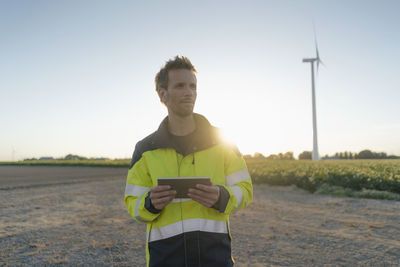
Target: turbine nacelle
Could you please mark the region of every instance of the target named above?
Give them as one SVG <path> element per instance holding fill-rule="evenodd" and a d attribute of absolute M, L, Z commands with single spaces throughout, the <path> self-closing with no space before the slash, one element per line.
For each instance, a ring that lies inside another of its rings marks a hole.
<path fill-rule="evenodd" d="M 302 61 L 303 63 L 308 62 L 312 62 L 319 61 L 319 58 L 304 58 Z"/>

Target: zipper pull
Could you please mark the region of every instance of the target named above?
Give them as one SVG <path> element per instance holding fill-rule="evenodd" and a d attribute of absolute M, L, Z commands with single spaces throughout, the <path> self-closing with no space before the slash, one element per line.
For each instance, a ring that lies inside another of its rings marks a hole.
<path fill-rule="evenodd" d="M 195 163 L 195 158 L 193 153 L 193 156 L 192 165 L 196 164 Z"/>

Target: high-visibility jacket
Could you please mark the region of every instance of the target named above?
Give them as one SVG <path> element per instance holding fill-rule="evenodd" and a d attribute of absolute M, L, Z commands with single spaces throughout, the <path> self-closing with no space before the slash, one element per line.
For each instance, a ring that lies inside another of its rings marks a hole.
<path fill-rule="evenodd" d="M 218 130 L 214 127 L 202 116 L 194 113 L 196 128 L 191 146 L 183 153 L 178 153 L 174 147 L 171 137 L 168 131 L 168 117 L 164 119 L 157 131 L 136 144 L 130 168 L 128 172 L 124 199 L 129 213 L 138 222 L 147 223 L 146 238 L 146 254 L 147 266 L 219 266 L 233 266 L 233 259 L 231 255 L 231 236 L 229 232 L 229 215 L 239 211 L 250 203 L 252 199 L 253 190 L 250 176 L 243 158 L 234 146 L 228 145 L 219 138 Z M 210 177 L 213 184 L 220 186 L 220 197 L 215 207 L 211 208 L 206 207 L 190 199 L 175 199 L 161 210 L 155 209 L 150 200 L 150 189 L 157 185 L 157 179 L 161 177 Z"/>

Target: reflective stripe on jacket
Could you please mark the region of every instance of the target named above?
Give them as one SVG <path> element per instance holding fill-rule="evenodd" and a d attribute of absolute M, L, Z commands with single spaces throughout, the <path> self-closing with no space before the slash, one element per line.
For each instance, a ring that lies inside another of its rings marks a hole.
<path fill-rule="evenodd" d="M 237 212 L 246 206 L 251 202 L 253 193 L 251 179 L 244 160 L 236 148 L 221 141 L 216 128 L 212 127 L 204 117 L 198 114 L 194 114 L 196 124 L 195 137 L 191 145 L 185 153 L 178 153 L 170 142 L 168 130 L 168 118 L 165 118 L 156 132 L 137 143 L 128 174 L 125 192 L 125 201 L 129 214 L 138 222 L 147 223 L 146 238 L 146 252 L 147 266 L 233 266 L 233 260 L 231 256 L 231 237 L 229 233 L 229 215 Z M 149 190 L 156 185 L 159 177 L 210 177 L 211 181 L 220 187 L 220 197 L 217 207 L 208 208 L 190 199 L 175 199 L 160 211 L 156 210 L 150 203 Z"/>

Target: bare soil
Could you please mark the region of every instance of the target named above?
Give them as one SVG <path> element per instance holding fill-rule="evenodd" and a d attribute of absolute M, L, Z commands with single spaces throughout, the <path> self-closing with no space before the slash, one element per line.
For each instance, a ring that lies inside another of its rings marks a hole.
<path fill-rule="evenodd" d="M 127 170 L 118 168 L 0 166 L 0 266 L 7 266 L 79 265 L 100 266 L 145 266 L 145 225 L 135 222 L 126 211 L 123 199 Z M 237 266 L 400 266 L 400 202 L 384 200 L 341 198 L 311 194 L 295 187 L 283 187 L 255 186 L 254 191 L 254 202 L 239 214 L 231 216 L 232 247 Z"/>

